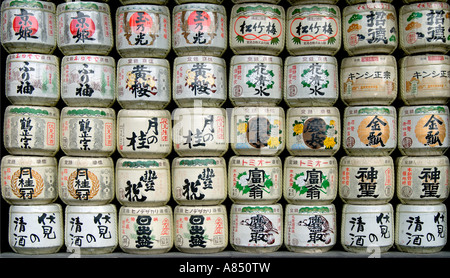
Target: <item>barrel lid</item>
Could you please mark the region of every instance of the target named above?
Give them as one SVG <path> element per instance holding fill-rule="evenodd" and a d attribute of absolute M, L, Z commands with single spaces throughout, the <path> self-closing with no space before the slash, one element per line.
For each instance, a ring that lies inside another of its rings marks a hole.
<path fill-rule="evenodd" d="M 344 214 L 355 213 L 370 213 L 389 212 L 393 212 L 393 206 L 389 203 L 385 204 L 377 205 L 364 205 L 348 204 L 344 204 L 343 208 L 343 212 Z"/>
<path fill-rule="evenodd" d="M 337 65 L 337 58 L 333 56 L 325 55 L 302 55 L 300 56 L 290 56 L 286 57 L 285 62 L 286 65 L 301 63 L 313 63 L 311 62 L 318 63 L 324 63 L 333 64 Z"/>
<path fill-rule="evenodd" d="M 446 65 L 450 65 L 450 56 L 446 55 L 434 54 L 424 54 L 422 55 L 409 55 L 401 58 L 399 61 L 400 68 L 411 67 L 415 66 L 419 66 L 440 65 L 438 66 Z"/>
<path fill-rule="evenodd" d="M 42 10 L 46 10 L 49 12 L 55 13 L 56 11 L 56 6 L 54 3 L 45 1 L 27 0 L 9 0 L 2 2 L 1 9 L 2 11 L 6 9 L 14 9 L 25 8 L 34 10 L 35 9 Z"/>
<path fill-rule="evenodd" d="M 340 160 L 339 165 L 352 166 L 383 166 L 387 164 L 388 164 L 393 167 L 394 166 L 394 162 L 392 157 L 390 156 L 343 156 Z"/>
<path fill-rule="evenodd" d="M 338 108 L 336 107 L 331 106 L 329 107 L 297 107 L 289 108 L 287 111 L 287 118 L 294 116 L 306 116 L 310 117 L 317 116 L 335 116 L 339 117 L 340 113 Z"/>
<path fill-rule="evenodd" d="M 114 165 L 113 159 L 110 157 L 92 157 L 70 156 L 62 156 L 60 159 L 59 163 L 60 167 L 66 167 L 70 166 L 71 168 L 78 167 L 93 167 L 98 168 L 113 167 Z M 103 164 L 98 164 L 98 163 L 101 159 L 102 163 Z M 70 165 L 65 161 L 71 161 Z"/>
<path fill-rule="evenodd" d="M 287 204 L 286 207 L 286 213 L 310 214 L 322 214 L 335 213 L 336 211 L 335 206 L 334 204 L 314 205 L 303 205 Z"/>
<path fill-rule="evenodd" d="M 393 106 L 347 106 L 344 111 L 344 115 L 349 116 L 357 116 L 364 115 L 362 116 L 373 115 L 390 115 L 395 116 L 396 114 L 396 108 Z M 351 111 L 356 111 L 356 113 L 351 113 L 353 114 L 348 113 Z"/>
<path fill-rule="evenodd" d="M 424 105 L 420 106 L 404 106 L 400 107 L 399 112 L 400 115 L 403 116 L 411 115 L 411 110 L 415 111 L 414 112 L 413 114 L 445 114 L 449 115 L 449 110 L 448 106 L 444 105 Z"/>
<path fill-rule="evenodd" d="M 62 57 L 62 65 L 75 63 L 84 64 L 88 63 L 97 64 L 104 64 L 108 65 L 112 67 L 115 67 L 115 60 L 113 57 L 109 56 L 89 55 L 67 55 Z"/>
<path fill-rule="evenodd" d="M 59 57 L 54 55 L 49 54 L 31 53 L 12 53 L 14 54 L 9 54 L 6 59 L 6 62 L 25 61 L 23 60 L 30 62 L 30 61 L 34 62 L 53 63 L 58 64 L 59 62 Z"/>
<path fill-rule="evenodd" d="M 115 110 L 112 108 L 106 108 L 94 107 L 96 108 L 90 107 L 92 108 L 86 107 L 67 107 L 67 106 L 62 109 L 61 114 L 65 116 L 70 116 L 79 117 L 86 116 L 90 117 L 107 118 L 114 118 L 115 116 Z"/>
<path fill-rule="evenodd" d="M 399 10 L 399 14 L 401 15 L 405 13 L 414 12 L 420 10 L 425 10 L 441 8 L 444 9 L 449 9 L 450 5 L 444 2 L 433 2 L 429 1 L 431 2 L 421 2 L 409 4 L 402 5 Z M 422 20 L 427 20 L 426 17 Z"/>
<path fill-rule="evenodd" d="M 443 204 L 436 204 L 418 205 L 402 204 L 398 204 L 396 208 L 396 211 L 402 213 L 402 212 L 409 213 L 416 213 L 420 212 L 425 213 L 433 213 L 439 211 L 446 211 L 446 206 Z"/>
<path fill-rule="evenodd" d="M 229 165 L 232 166 L 239 166 L 258 167 L 270 167 L 281 166 L 282 164 L 281 158 L 277 156 L 232 156 L 229 160 Z M 255 165 L 246 164 L 248 165 L 243 165 L 243 163 L 241 163 L 242 160 L 255 161 Z M 263 163 L 266 162 L 270 162 L 270 166 Z M 276 163 L 271 163 L 274 162 Z"/>
<path fill-rule="evenodd" d="M 365 55 L 350 57 L 346 57 L 341 60 L 341 68 L 353 67 L 370 66 L 385 66 L 389 65 L 397 67 L 397 62 L 395 56 L 391 55 L 378 55 L 374 54 L 372 55 Z"/>
<path fill-rule="evenodd" d="M 65 210 L 66 214 L 69 213 L 92 213 L 92 214 L 100 212 L 105 213 L 113 213 L 115 214 L 117 212 L 116 207 L 114 204 L 108 204 L 106 205 L 95 205 L 89 206 L 71 205 L 67 205 Z"/>
<path fill-rule="evenodd" d="M 275 204 L 260 205 L 244 204 L 232 204 L 231 209 L 232 212 L 237 213 L 246 213 L 250 214 L 261 213 L 267 213 L 269 214 L 277 212 L 282 212 L 282 208 L 281 204 L 277 203 Z"/>
<path fill-rule="evenodd" d="M 399 166 L 408 166 L 406 167 L 417 166 L 421 167 L 430 166 L 450 166 L 450 164 L 448 156 L 444 155 L 440 155 L 436 156 L 402 156 L 397 158 L 395 163 Z"/>
<path fill-rule="evenodd" d="M 9 167 L 13 166 L 15 167 L 19 167 L 25 165 L 30 167 L 43 166 L 57 166 L 57 161 L 55 157 L 45 156 L 27 156 L 19 155 L 21 156 L 11 155 L 4 155 L 1 161 L 1 166 L 4 167 L 8 166 Z M 11 163 L 7 162 L 9 161 L 11 160 L 15 161 Z M 42 162 L 45 160 L 45 163 Z"/>
<path fill-rule="evenodd" d="M 9 105 L 11 106 L 6 107 L 5 115 L 6 114 L 16 114 L 34 116 L 39 116 L 58 118 L 60 113 L 59 109 L 55 107 L 33 106 Z"/>
<path fill-rule="evenodd" d="M 120 58 L 117 63 L 117 66 L 125 66 L 129 64 L 133 65 L 140 64 L 144 64 L 147 66 L 161 66 L 169 68 L 170 66 L 169 62 L 167 59 L 161 58 L 155 58 L 151 57 L 147 58 L 133 58 L 129 57 L 131 58 Z"/>
<path fill-rule="evenodd" d="M 118 158 L 116 164 L 116 169 L 128 169 L 132 168 L 136 169 L 153 168 L 160 168 L 169 169 L 170 167 L 170 163 L 168 159 L 164 158 L 147 159 L 141 158 Z"/>
<path fill-rule="evenodd" d="M 162 109 L 160 110 L 139 109 L 138 109 L 120 109 L 117 115 L 117 118 L 130 117 L 158 117 L 163 118 L 161 117 L 171 118 L 171 114 L 170 111 Z"/>
<path fill-rule="evenodd" d="M 37 205 L 11 205 L 10 208 L 10 213 L 50 213 L 48 212 L 62 213 L 62 207 L 61 205 L 56 203 L 51 203 L 53 204 Z"/>
<path fill-rule="evenodd" d="M 174 213 L 179 213 L 200 214 L 209 214 L 222 213 L 226 213 L 226 207 L 223 205 L 213 205 L 203 206 L 199 205 L 199 206 L 178 205 L 177 205 L 174 210 Z"/>
<path fill-rule="evenodd" d="M 224 58 L 212 56 L 199 55 L 196 55 L 192 56 L 177 56 L 174 60 L 174 65 L 176 65 L 182 63 L 191 63 L 202 62 L 207 63 L 207 62 L 220 64 L 220 65 L 225 67 L 226 66 L 226 62 Z"/>
<path fill-rule="evenodd" d="M 110 13 L 110 9 L 108 4 L 104 3 L 96 2 L 88 2 L 84 1 L 82 2 L 70 2 L 62 3 L 57 6 L 57 13 L 59 14 L 64 12 L 81 11 L 94 11 Z"/>
<path fill-rule="evenodd" d="M 129 11 L 143 11 L 158 12 L 162 13 L 169 14 L 170 12 L 168 7 L 164 5 L 146 4 L 145 5 L 139 4 L 133 4 L 129 5 L 125 5 L 117 7 L 116 15 L 117 15 L 122 12 Z"/>
<path fill-rule="evenodd" d="M 121 206 L 119 210 L 119 214 L 139 215 L 158 214 L 172 214 L 172 208 L 167 205 L 163 205 L 165 206 L 149 207 L 135 207 Z"/>
<path fill-rule="evenodd" d="M 178 167 L 197 167 L 197 166 L 201 167 L 210 166 L 208 167 L 221 166 L 225 166 L 226 162 L 224 158 L 222 157 L 177 157 L 172 160 L 172 166 L 173 168 Z"/>
<path fill-rule="evenodd" d="M 292 164 L 295 164 L 295 166 L 300 167 L 310 168 L 312 166 L 304 165 L 299 166 L 301 161 L 311 160 L 325 162 L 325 164 L 321 162 L 320 166 L 314 164 L 313 167 L 325 168 L 330 167 L 335 167 L 337 164 L 337 160 L 334 156 L 326 157 L 320 156 L 322 157 L 315 157 L 307 156 L 303 157 L 295 156 L 287 156 L 285 159 L 285 163 L 284 163 L 286 167 L 293 166 Z"/>

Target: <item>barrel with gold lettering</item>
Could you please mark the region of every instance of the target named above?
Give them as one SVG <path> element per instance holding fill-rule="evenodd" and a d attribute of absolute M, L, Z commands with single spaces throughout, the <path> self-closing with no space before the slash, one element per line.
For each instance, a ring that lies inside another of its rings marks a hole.
<path fill-rule="evenodd" d="M 227 84 L 226 60 L 222 58 L 211 56 L 183 56 L 174 58 L 173 73 L 173 81 L 172 92 L 173 98 L 178 107 L 193 107 L 197 106 L 208 107 L 221 107 L 227 99 Z"/>
<path fill-rule="evenodd" d="M 1 161 L 1 191 L 3 199 L 8 203 L 14 205 L 35 205 L 48 204 L 54 202 L 58 196 L 58 181 L 57 161 L 55 157 L 32 156 L 20 156 L 4 155 Z"/>
<path fill-rule="evenodd" d="M 426 155 L 443 155 L 450 146 L 449 111 L 448 107 L 444 105 L 429 105 L 427 106 L 406 106 L 400 107 L 399 112 L 398 148 L 403 155 L 417 156 Z"/>
<path fill-rule="evenodd" d="M 2 2 L 1 9 L 1 42 L 6 51 L 10 53 L 20 53 L 18 52 L 50 54 L 56 49 L 57 41 L 57 34 L 56 7 L 54 3 L 50 2 L 31 0 L 33 1 L 23 0 L 8 0 Z"/>
<path fill-rule="evenodd" d="M 395 107 L 391 106 L 353 106 L 351 107 L 346 107 L 344 111 L 343 145 L 344 149 L 348 155 L 367 156 L 386 156 L 391 154 L 397 146 L 397 113 Z"/>
<path fill-rule="evenodd" d="M 108 157 L 82 157 L 64 156 L 60 158 L 58 167 L 59 175 L 59 196 L 64 203 L 68 205 L 74 205 L 81 206 L 104 205 L 110 203 L 113 199 L 115 195 L 114 186 L 115 186 L 114 175 L 114 164 L 112 158 Z"/>
<path fill-rule="evenodd" d="M 171 102 L 170 65 L 168 59 L 152 58 L 120 58 L 117 63 L 117 101 L 123 109 L 163 109 Z"/>

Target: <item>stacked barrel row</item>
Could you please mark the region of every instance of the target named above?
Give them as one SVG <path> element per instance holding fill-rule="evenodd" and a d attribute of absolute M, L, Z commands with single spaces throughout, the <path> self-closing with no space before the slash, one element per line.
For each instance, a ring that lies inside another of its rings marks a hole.
<path fill-rule="evenodd" d="M 284 99 L 289 107 L 286 118 L 286 141 L 289 154 L 284 163 L 284 197 L 288 203 L 285 210 L 285 244 L 289 251 L 315 253 L 329 251 L 337 243 L 337 222 L 336 209 L 333 203 L 337 195 L 338 187 L 338 163 L 334 155 L 339 151 L 341 144 L 341 113 L 335 105 L 339 97 L 338 61 L 335 56 L 341 48 L 342 41 L 341 26 L 341 12 L 336 3 L 322 4 L 309 3 L 305 4 L 300 1 L 292 1 L 292 6 L 287 9 L 286 24 L 286 48 L 290 56 L 285 59 L 284 72 Z"/>
<path fill-rule="evenodd" d="M 353 252 L 369 252 L 373 250 L 384 253 L 394 245 L 394 221 L 393 208 L 390 203 L 395 191 L 395 172 L 393 159 L 390 155 L 397 147 L 397 115 L 395 107 L 391 105 L 397 97 L 397 65 L 395 57 L 391 55 L 398 46 L 398 27 L 395 7 L 387 3 L 356 3 L 343 8 L 343 20 L 344 48 L 348 55 L 341 61 L 341 99 L 347 106 L 344 111 L 343 146 L 347 156 L 342 157 L 339 164 L 340 179 L 339 194 L 345 204 L 342 209 L 341 232 L 341 242 L 345 250 Z M 375 29 L 380 31 L 375 34 Z"/>
<path fill-rule="evenodd" d="M 448 147 L 448 130 L 449 112 L 447 104 L 450 93 L 450 85 L 448 81 L 450 70 L 450 58 L 447 54 L 450 49 L 448 42 L 450 31 L 450 6 L 444 2 L 433 2 L 416 1 L 401 7 L 399 11 L 400 35 L 400 43 L 403 47 L 404 55 L 399 62 L 400 69 L 399 74 L 402 105 L 399 109 L 398 122 L 398 148 L 401 154 L 397 159 L 397 195 L 401 203 L 396 206 L 395 228 L 396 226 L 395 242 L 399 251 L 418 253 L 432 253 L 440 251 L 447 243 L 447 209 L 443 202 L 448 198 L 450 165 L 446 151 Z"/>
<path fill-rule="evenodd" d="M 172 10 L 173 49 L 176 55 L 173 65 L 173 80 L 172 87 L 174 100 L 177 106 L 173 112 L 173 139 L 174 149 L 177 155 L 172 162 L 172 195 L 177 204 L 174 214 L 174 245 L 178 250 L 188 253 L 213 253 L 223 251 L 228 245 L 228 219 L 227 208 L 222 203 L 227 199 L 227 168 L 224 156 L 228 149 L 228 125 L 226 111 L 222 106 L 227 99 L 226 62 L 222 57 L 228 47 L 227 34 L 228 28 L 226 9 L 218 0 L 207 3 L 179 0 Z"/>
<path fill-rule="evenodd" d="M 406 4 L 400 8 L 398 22 L 395 8 L 389 3 L 356 3 L 343 9 L 344 48 L 350 57 L 343 58 L 341 66 L 341 100 L 348 105 L 344 113 L 343 146 L 348 156 L 342 158 L 339 165 L 341 178 L 339 193 L 345 204 L 342 211 L 341 242 L 345 249 L 354 252 L 387 251 L 395 244 L 400 251 L 423 253 L 440 251 L 446 242 L 446 211 L 444 205 L 434 206 L 448 197 L 448 175 L 439 173 L 448 171 L 448 158 L 443 155 L 447 148 L 440 140 L 444 141 L 445 133 L 434 119 L 438 117 L 441 124 L 448 120 L 448 109 L 445 105 L 449 95 L 447 80 L 448 57 L 444 55 L 449 49 L 443 40 L 434 36 L 434 28 L 443 29 L 444 21 L 433 21 L 434 14 L 449 14 L 448 5 L 440 2 Z M 417 230 L 421 217 L 429 221 L 426 240 L 420 239 L 425 235 Z M 395 218 L 391 202 L 395 189 L 402 204 L 398 205 Z M 397 111 L 393 105 L 399 91 L 399 102 L 423 106 L 402 107 Z M 393 55 L 399 44 L 402 54 L 424 54 L 403 57 L 398 63 Z M 398 157 L 394 169 L 394 160 L 390 155 L 398 149 L 399 153 L 406 156 Z M 437 123 L 430 130 L 428 125 Z M 397 75 L 397 63 L 401 69 Z"/>
<path fill-rule="evenodd" d="M 172 152 L 172 133 L 171 112 L 165 109 L 171 100 L 170 65 L 166 58 L 171 49 L 170 12 L 163 2 L 152 5 L 137 5 L 124 1 L 124 5 L 117 8 L 115 15 L 116 50 L 120 56 L 117 62 L 117 101 L 120 106 L 117 116 L 117 151 L 121 155 L 116 164 L 116 197 L 120 204 L 118 229 L 119 245 L 124 252 L 139 254 L 167 253 L 173 246 L 173 211 L 171 206 L 167 205 L 171 197 L 171 172 L 170 161 L 166 157 Z"/>
<path fill-rule="evenodd" d="M 57 178 L 58 168 L 58 162 L 55 156 L 59 149 L 59 132 L 60 110 L 55 107 L 59 99 L 60 84 L 59 75 L 60 70 L 58 57 L 49 54 L 56 48 L 56 30 L 55 5 L 51 3 L 42 3 L 38 10 L 31 8 L 12 7 L 9 3 L 2 3 L 2 21 L 11 18 L 16 18 L 15 23 L 11 22 L 9 28 L 2 25 L 2 43 L 6 44 L 11 54 L 7 57 L 7 62 L 10 66 L 6 68 L 6 96 L 10 95 L 11 105 L 6 108 L 4 116 L 4 134 L 3 141 L 5 148 L 9 154 L 2 157 L 2 196 L 11 205 L 9 211 L 13 225 L 9 225 L 9 244 L 15 252 L 29 254 L 50 253 L 57 252 L 63 244 L 64 238 L 63 211 L 61 205 L 55 202 L 58 196 Z M 50 22 L 45 33 L 31 29 L 27 21 L 36 24 L 34 13 L 42 20 Z M 31 45 L 25 40 L 28 38 L 40 38 L 41 44 L 37 45 Z M 34 249 L 28 248 L 30 242 L 34 242 Z M 34 74 L 37 74 L 39 83 L 35 82 Z M 4 30 L 10 30 L 6 34 Z"/>
<path fill-rule="evenodd" d="M 232 202 L 230 210 L 230 245 L 236 250 L 242 252 L 262 253 L 276 251 L 283 245 L 283 208 L 279 202 L 282 194 L 282 162 L 279 156 L 285 148 L 285 112 L 279 105 L 282 99 L 282 78 L 283 74 L 282 59 L 279 55 L 285 47 L 284 25 L 285 11 L 283 7 L 272 3 L 263 3 L 256 1 L 234 1 L 231 11 L 229 40 L 232 53 L 229 66 L 229 97 L 232 104 L 230 122 L 230 142 L 234 155 L 230 157 L 228 177 L 229 197 Z"/>
<path fill-rule="evenodd" d="M 324 5 L 295 3 L 287 10 L 275 3 L 234 3 L 229 26 L 225 8 L 218 2 L 213 4 L 176 2 L 171 19 L 167 6 L 126 4 L 116 10 L 116 49 L 121 57 L 117 62 L 109 55 L 114 45 L 110 11 L 107 4 L 92 2 L 66 3 L 55 8 L 52 3 L 5 1 L 1 9 L 8 12 L 1 18 L 14 18 L 15 23 L 2 24 L 2 43 L 8 51 L 6 93 L 12 104 L 5 111 L 5 147 L 12 155 L 2 159 L 2 194 L 11 205 L 10 244 L 16 252 L 56 252 L 65 243 L 70 252 L 93 253 L 111 253 L 118 245 L 127 253 L 167 252 L 174 244 L 180 251 L 192 253 L 219 252 L 228 245 L 227 209 L 222 204 L 228 195 L 231 199 L 229 239 L 234 250 L 249 252 L 268 252 L 277 250 L 284 243 L 290 251 L 313 252 L 330 250 L 335 243 L 336 231 L 334 201 L 338 184 L 340 197 L 346 204 L 342 210 L 341 243 L 347 251 L 368 252 L 375 246 L 381 251 L 389 250 L 396 239 L 399 250 L 411 252 L 437 252 L 446 244 L 446 210 L 442 203 L 448 195 L 448 159 L 444 154 L 448 146 L 448 82 L 434 83 L 437 77 L 447 80 L 449 43 L 430 31 L 405 32 L 431 23 L 448 25 L 449 7 L 444 3 L 426 3 L 407 5 L 413 12 L 401 9 L 399 19 L 415 23 L 399 32 L 395 10 L 389 3 L 355 4 L 344 9 L 341 17 L 339 8 L 332 3 Z M 347 154 L 338 164 L 334 157 L 341 144 L 341 114 L 334 104 L 337 100 L 339 82 L 341 99 L 348 106 L 343 113 L 343 147 Z M 420 225 L 424 219 L 432 221 L 425 246 L 420 234 L 411 234 L 412 225 Z M 393 54 L 399 42 L 406 54 L 438 53 L 408 56 L 401 60 L 400 79 Z M 341 43 L 341 23 L 344 48 L 350 57 L 343 58 L 338 82 L 336 54 Z M 67 206 L 63 233 L 61 206 L 43 207 L 39 205 L 54 202 L 58 196 Z M 227 38 L 234 54 L 229 63 L 229 83 L 226 78 L 226 61 L 221 57 L 227 48 Z M 46 31 L 30 28 L 38 14 L 49 24 Z M 171 86 L 169 61 L 165 59 L 172 45 L 177 56 L 173 63 L 173 81 Z M 396 187 L 401 202 L 395 218 L 390 203 Z M 398 115 L 392 103 L 397 99 L 397 83 L 405 105 Z M 398 159 L 397 175 L 391 155 L 397 147 L 404 156 Z M 227 98 L 227 86 L 230 100 L 235 107 L 228 112 L 222 106 Z M 60 68 L 58 57 L 51 55 L 57 43 L 63 55 Z M 229 142 L 235 155 L 226 163 L 224 157 Z M 172 97 L 178 106 L 171 115 L 166 108 Z M 178 205 L 174 212 L 167 206 L 171 193 Z M 118 214 L 111 202 L 115 196 L 122 206 Z M 280 55 L 286 44 L 290 56 L 283 62 Z M 286 149 L 291 156 L 285 158 L 283 172 L 280 154 Z M 428 35 L 428 44 L 419 49 L 417 42 Z M 287 203 L 283 227 L 282 190 Z M 57 165 L 55 156 L 60 146 L 64 154 Z M 283 98 L 289 107 L 286 116 L 280 104 Z M 120 156 L 115 166 L 111 156 L 117 149 Z M 166 157 L 173 151 L 180 156 L 170 162 Z M 59 93 L 66 107 L 58 111 Z M 51 248 L 39 250 L 35 242 Z M 120 109 L 112 110 L 116 98 Z M 427 9 L 420 17 L 416 9 Z M 416 50 L 409 50 L 407 43 L 413 44 Z"/>

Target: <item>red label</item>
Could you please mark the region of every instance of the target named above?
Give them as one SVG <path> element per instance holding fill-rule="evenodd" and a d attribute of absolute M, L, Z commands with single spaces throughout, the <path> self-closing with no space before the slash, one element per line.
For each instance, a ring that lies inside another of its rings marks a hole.
<path fill-rule="evenodd" d="M 369 56 L 367 57 L 361 57 L 361 61 L 364 62 L 371 62 L 378 61 L 379 59 L 379 57 L 375 56 Z"/>
<path fill-rule="evenodd" d="M 19 34 L 24 37 L 27 36 L 32 36 L 38 31 L 39 25 L 37 20 L 33 15 L 28 13 L 24 10 L 22 10 L 22 13 L 15 16 L 13 22 L 13 29 L 17 35 L 18 34 Z"/>
<path fill-rule="evenodd" d="M 207 12 L 203 11 L 194 11 L 189 15 L 188 20 L 188 25 L 190 30 L 195 32 L 202 31 L 208 31 L 211 24 L 211 19 Z"/>
<path fill-rule="evenodd" d="M 53 122 L 48 122 L 47 125 L 47 145 L 54 146 L 55 144 L 55 138 L 56 124 Z"/>
<path fill-rule="evenodd" d="M 153 24 L 153 21 L 151 17 L 148 13 L 144 12 L 136 12 L 130 17 L 129 24 L 133 33 L 138 33 L 136 34 L 143 33 L 149 33 Z"/>
<path fill-rule="evenodd" d="M 81 12 L 77 12 L 77 16 L 76 17 L 72 17 L 72 20 L 70 24 L 70 31 L 74 38 L 78 38 L 78 40 L 83 40 L 83 41 L 88 38 L 91 38 L 95 32 L 95 25 L 93 21 L 89 16 L 84 14 Z"/>
<path fill-rule="evenodd" d="M 112 123 L 105 123 L 105 146 L 112 146 Z"/>
<path fill-rule="evenodd" d="M 436 55 L 432 56 L 428 56 L 428 61 L 440 61 L 444 60 L 444 56 Z"/>

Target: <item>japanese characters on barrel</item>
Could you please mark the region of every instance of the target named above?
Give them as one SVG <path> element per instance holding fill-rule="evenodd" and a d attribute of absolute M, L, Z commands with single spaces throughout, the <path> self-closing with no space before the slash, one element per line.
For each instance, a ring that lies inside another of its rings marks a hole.
<path fill-rule="evenodd" d="M 174 245 L 179 251 L 187 253 L 216 253 L 224 250 L 228 244 L 228 215 L 226 206 L 222 204 L 227 197 L 227 168 L 224 156 L 228 149 L 228 117 L 226 111 L 222 106 L 227 99 L 226 61 L 222 56 L 228 48 L 228 21 L 225 6 L 221 5 L 221 1 L 178 1 L 172 11 L 172 47 L 176 55 L 173 64 L 172 97 L 177 107 L 173 111 L 173 149 L 178 156 L 172 160 L 172 196 L 177 204 L 174 210 Z"/>
<path fill-rule="evenodd" d="M 5 94 L 10 103 L 6 107 L 3 119 L 4 130 L 3 143 L 8 154 L 3 156 L 1 162 L 2 184 L 2 197 L 9 205 L 9 218 L 8 241 L 13 251 L 23 254 L 46 254 L 58 252 L 64 243 L 62 207 L 55 202 L 58 196 L 57 161 L 55 156 L 59 149 L 59 124 L 60 110 L 55 106 L 60 97 L 59 80 L 60 74 L 58 57 L 52 54 L 56 47 L 56 5 L 50 2 L 30 1 L 3 1 L 1 7 L 1 39 L 3 47 L 7 52 L 5 72 Z"/>
<path fill-rule="evenodd" d="M 117 62 L 117 102 L 121 108 L 117 114 L 117 150 L 120 155 L 116 162 L 116 197 L 121 205 L 118 218 L 119 247 L 126 253 L 141 254 L 155 254 L 168 252 L 173 246 L 173 209 L 168 205 L 171 195 L 171 166 L 168 157 L 172 150 L 172 119 L 170 111 L 166 109 L 171 100 L 171 75 L 169 62 L 166 58 L 172 47 L 170 12 L 164 1 L 123 1 L 116 11 L 115 16 L 116 25 L 115 31 L 116 49 L 120 57 Z"/>
<path fill-rule="evenodd" d="M 411 2 L 402 6 L 399 11 L 400 41 L 400 46 L 406 54 L 399 62 L 400 67 L 400 95 L 404 105 L 399 110 L 398 148 L 401 154 L 397 159 L 397 195 L 400 202 L 396 209 L 396 228 L 395 241 L 398 249 L 405 252 L 418 253 L 432 253 L 439 252 L 447 244 L 447 210 L 443 202 L 448 198 L 449 184 L 449 165 L 447 152 L 449 145 L 449 113 L 447 104 L 449 99 L 447 54 L 450 47 L 449 35 L 450 19 L 450 6 L 444 2 Z"/>
<path fill-rule="evenodd" d="M 342 209 L 341 226 L 341 244 L 346 251 L 358 253 L 380 253 L 388 251 L 394 244 L 394 211 L 391 203 L 395 190 L 395 175 L 394 162 L 391 154 L 397 149 L 397 111 L 393 104 L 397 97 L 397 62 L 393 54 L 398 46 L 398 27 L 396 9 L 392 4 L 383 2 L 365 3 L 358 1 L 348 1 L 348 5 L 343 10 L 343 39 L 344 49 L 348 55 L 342 59 L 340 71 L 340 96 L 345 106 L 343 120 L 343 145 L 346 155 L 342 156 L 339 162 L 339 195 L 344 204 Z"/>
<path fill-rule="evenodd" d="M 335 1 L 290 1 L 291 5 L 287 10 L 286 21 L 286 50 L 292 56 L 287 56 L 284 62 L 284 87 L 283 98 L 288 107 L 286 115 L 286 148 L 289 154 L 284 160 L 283 175 L 283 196 L 286 201 L 284 224 L 284 241 L 288 251 L 307 253 L 315 253 L 326 252 L 335 246 L 337 237 L 336 209 L 333 203 L 337 195 L 338 187 L 338 163 L 334 156 L 341 148 L 341 113 L 335 105 L 339 97 L 338 61 L 335 56 L 341 48 L 342 41 L 341 12 Z"/>
<path fill-rule="evenodd" d="M 360 253 L 387 252 L 395 245 L 400 252 L 431 253 L 440 251 L 447 244 L 447 210 L 444 203 L 449 193 L 449 139 L 450 57 L 450 8 L 447 3 L 406 1 L 397 11 L 391 1 L 370 3 L 348 0 L 342 11 L 334 0 L 290 1 L 288 9 L 278 0 L 257 1 L 233 0 L 234 5 L 227 7 L 220 1 L 177 1 L 172 10 L 161 0 L 121 0 L 121 5 L 113 12 L 107 3 L 86 1 L 58 4 L 32 0 L 7 1 L 1 5 L 1 42 L 7 53 L 5 71 L 5 96 L 11 104 L 5 108 L 3 142 L 8 154 L 1 159 L 2 196 L 9 205 L 9 243 L 14 252 L 26 254 L 46 254 L 58 252 L 64 244 L 69 252 L 81 254 L 106 254 L 119 248 L 124 252 L 143 255 L 168 252 L 173 247 L 185 253 L 213 253 L 223 251 L 228 245 L 240 252 L 264 253 L 277 251 L 284 244 L 289 251 L 308 253 L 326 252 L 335 246 L 339 227 L 343 250 Z M 343 203 L 340 227 L 336 221 L 337 210 L 333 203 L 338 193 Z M 347 55 L 340 60 L 335 56 L 342 47 Z M 228 98 L 233 107 L 227 111 L 223 106 Z M 395 194 L 400 203 L 394 208 L 391 203 Z M 338 161 L 335 156 L 340 150 L 346 152 Z M 335 107 L 339 98 L 347 107 Z M 168 107 L 172 101 L 177 107 L 171 112 Z M 228 209 L 224 204 L 228 197 L 232 204 Z M 177 207 L 167 205 L 172 197 Z M 167 57 L 172 50 L 178 57 Z M 235 153 L 226 161 L 228 151 Z M 233 54 L 223 58 L 228 49 Z M 55 202 L 59 197 L 65 207 Z M 56 49 L 62 57 L 53 54 Z"/>

